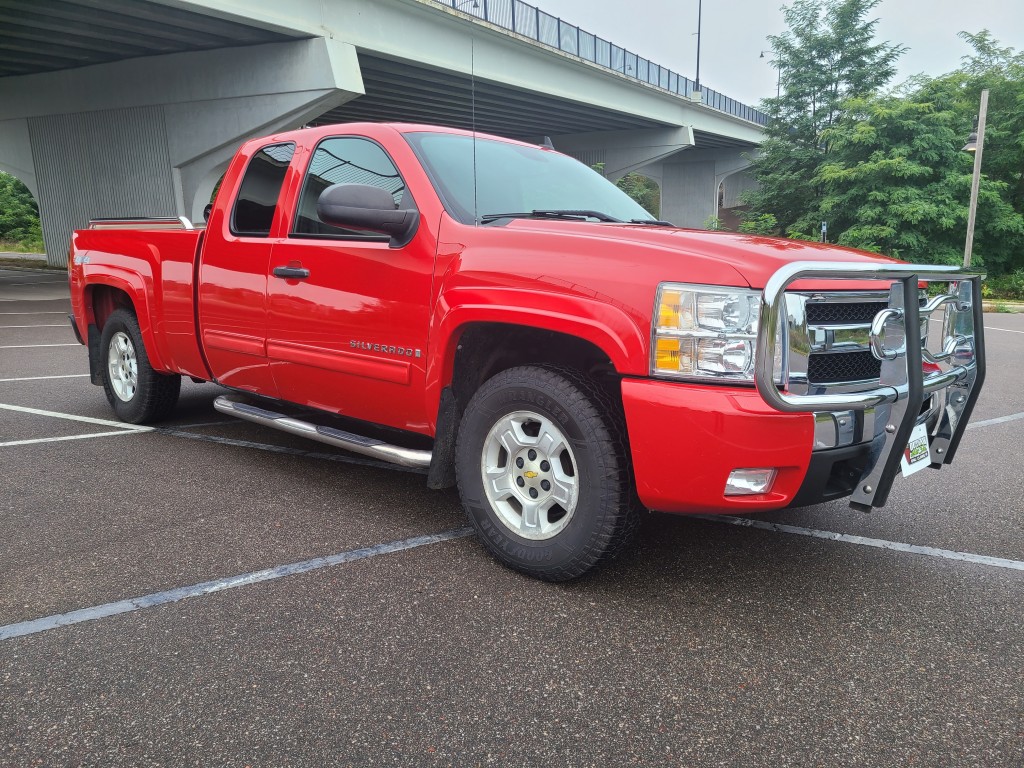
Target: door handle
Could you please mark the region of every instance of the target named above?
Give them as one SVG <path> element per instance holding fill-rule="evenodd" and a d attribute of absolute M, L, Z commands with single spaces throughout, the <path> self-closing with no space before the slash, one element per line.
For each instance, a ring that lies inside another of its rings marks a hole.
<path fill-rule="evenodd" d="M 310 276 L 310 272 L 307 268 L 288 266 L 278 266 L 273 268 L 272 272 L 274 276 L 281 278 L 294 279 L 305 279 Z"/>

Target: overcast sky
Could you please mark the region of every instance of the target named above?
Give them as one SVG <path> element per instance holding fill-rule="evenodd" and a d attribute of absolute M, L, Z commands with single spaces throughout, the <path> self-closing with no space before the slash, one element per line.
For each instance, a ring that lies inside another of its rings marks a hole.
<path fill-rule="evenodd" d="M 901 58 L 895 83 L 915 74 L 939 75 L 957 68 L 968 48 L 956 35 L 962 29 L 973 33 L 987 28 L 1002 45 L 1024 50 L 1024 3 L 1019 0 L 882 0 L 871 18 L 878 18 L 877 38 L 909 47 Z M 704 0 L 702 12 L 701 83 L 752 106 L 764 97 L 774 95 L 777 75 L 769 63 L 767 35 L 782 33 L 785 28 L 780 7 L 786 3 L 776 0 Z M 697 0 L 530 0 L 541 9 L 693 79 L 696 65 Z M 759 59 L 760 51 L 766 50 L 766 58 Z"/>

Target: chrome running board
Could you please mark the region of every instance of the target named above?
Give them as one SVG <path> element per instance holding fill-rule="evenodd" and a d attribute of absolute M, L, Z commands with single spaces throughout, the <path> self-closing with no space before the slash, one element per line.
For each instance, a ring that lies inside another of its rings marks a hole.
<path fill-rule="evenodd" d="M 279 413 L 255 406 L 234 397 L 221 395 L 214 400 L 214 408 L 222 413 L 259 424 L 354 452 L 359 454 L 406 467 L 425 468 L 430 465 L 432 451 L 405 448 L 330 427 L 316 425 Z"/>

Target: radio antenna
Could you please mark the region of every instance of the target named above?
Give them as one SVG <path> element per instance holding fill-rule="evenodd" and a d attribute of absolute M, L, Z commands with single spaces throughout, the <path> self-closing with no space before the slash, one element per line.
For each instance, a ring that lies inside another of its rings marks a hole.
<path fill-rule="evenodd" d="M 479 225 L 477 160 L 477 133 L 475 103 L 475 28 L 471 30 L 471 115 L 472 137 L 473 167 L 473 185 L 474 225 Z"/>

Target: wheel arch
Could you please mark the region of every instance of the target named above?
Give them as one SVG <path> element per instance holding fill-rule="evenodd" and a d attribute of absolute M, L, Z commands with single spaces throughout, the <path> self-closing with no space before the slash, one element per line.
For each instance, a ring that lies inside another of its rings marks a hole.
<path fill-rule="evenodd" d="M 137 319 L 149 359 L 154 368 L 165 370 L 164 358 L 158 345 L 152 322 L 152 317 L 145 287 L 135 275 L 126 277 L 106 274 L 90 278 L 84 289 L 84 309 L 91 338 L 93 326 L 97 335 L 101 334 L 107 319 L 115 309 L 122 308 L 132 311 Z M 90 342 L 90 358 L 92 358 L 94 345 Z"/>
<path fill-rule="evenodd" d="M 590 377 L 621 406 L 620 376 L 633 365 L 629 339 L 611 337 L 615 343 L 609 343 L 607 328 L 604 333 L 594 332 L 595 325 L 580 322 L 569 324 L 564 319 L 524 312 L 521 307 L 517 312 L 480 314 L 456 326 L 446 336 L 445 353 L 435 362 L 440 367 L 435 388 L 439 388 L 435 443 L 428 484 L 435 489 L 454 485 L 455 444 L 458 426 L 469 400 L 480 386 L 502 371 L 524 365 L 568 367 Z M 576 329 L 591 329 L 587 334 L 567 332 L 566 325 Z"/>

